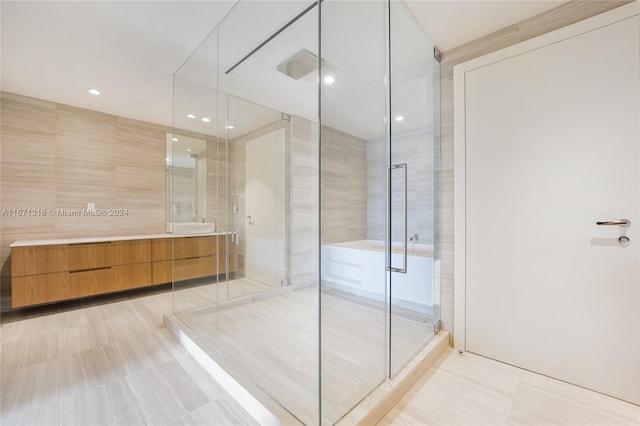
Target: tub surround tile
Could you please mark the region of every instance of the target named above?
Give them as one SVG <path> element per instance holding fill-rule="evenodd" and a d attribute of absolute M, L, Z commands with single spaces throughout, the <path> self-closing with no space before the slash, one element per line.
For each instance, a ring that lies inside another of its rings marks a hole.
<path fill-rule="evenodd" d="M 434 184 L 435 180 L 434 167 L 434 140 L 432 128 L 424 128 L 394 135 L 393 150 L 393 163 L 406 163 L 408 176 L 407 189 L 408 207 L 407 224 L 409 237 L 418 233 L 420 243 L 433 244 L 434 226 Z M 366 154 L 367 160 L 367 239 L 381 241 L 385 239 L 386 195 L 386 170 L 387 154 L 386 149 L 387 141 L 385 137 L 367 142 Z M 404 202 L 402 193 L 404 189 L 400 178 L 393 178 L 392 189 L 397 196 L 392 198 L 392 214 L 399 218 L 404 216 Z M 402 235 L 404 231 L 404 224 L 402 219 L 395 219 L 392 231 L 394 235 Z"/>

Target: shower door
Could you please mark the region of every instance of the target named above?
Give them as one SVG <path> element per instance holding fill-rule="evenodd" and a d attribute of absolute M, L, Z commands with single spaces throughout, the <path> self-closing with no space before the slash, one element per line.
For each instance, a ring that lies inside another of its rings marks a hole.
<path fill-rule="evenodd" d="M 439 142 L 438 113 L 439 99 L 439 64 L 434 56 L 434 45 L 402 2 L 389 2 L 390 41 L 389 66 L 390 77 L 387 155 L 387 249 L 389 321 L 389 373 L 391 377 L 412 358 L 437 329 L 439 321 L 434 271 L 435 248 L 435 209 L 436 205 L 435 168 Z"/>
<path fill-rule="evenodd" d="M 408 363 L 433 335 L 439 312 L 434 274 L 435 184 L 435 158 L 438 151 L 439 66 L 433 55 L 434 47 L 403 2 L 382 1 L 352 2 L 325 0 L 322 4 L 321 147 L 321 380 L 323 421 L 333 423 L 381 383 Z M 356 32 L 348 18 L 355 16 L 359 25 Z"/>

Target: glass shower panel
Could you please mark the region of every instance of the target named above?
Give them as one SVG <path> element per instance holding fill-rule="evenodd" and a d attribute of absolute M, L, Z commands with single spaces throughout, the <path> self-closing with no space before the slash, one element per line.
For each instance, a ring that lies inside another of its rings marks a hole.
<path fill-rule="evenodd" d="M 390 372 L 392 376 L 409 361 L 434 333 L 434 322 L 438 320 L 434 306 L 438 305 L 434 275 L 434 227 L 435 195 L 434 148 L 438 143 L 435 116 L 439 97 L 436 93 L 439 80 L 438 69 L 433 53 L 433 44 L 404 4 L 391 1 L 390 6 L 390 116 L 389 173 L 389 235 L 392 269 L 389 274 L 390 332 Z"/>
<path fill-rule="evenodd" d="M 386 33 L 387 1 L 350 1 L 326 0 L 322 3 L 321 136 L 321 355 L 322 425 L 335 423 L 382 382 L 388 375 L 387 317 L 384 242 L 385 234 L 385 184 L 387 133 L 386 116 L 387 38 Z"/>
<path fill-rule="evenodd" d="M 228 154 L 228 186 L 218 188 L 220 196 L 225 198 L 230 247 L 237 251 L 239 268 L 225 285 L 230 299 L 228 303 L 219 298 L 219 352 L 241 373 L 293 415 L 305 424 L 318 424 L 318 364 L 318 196 L 318 10 L 314 2 L 284 1 L 239 1 L 220 25 L 219 85 L 221 100 L 220 119 L 226 130 L 224 144 Z"/>
<path fill-rule="evenodd" d="M 215 29 L 174 75 L 173 129 L 168 138 L 167 158 L 168 194 L 167 229 L 174 236 L 167 247 L 152 247 L 154 277 L 163 273 L 173 284 L 173 313 L 199 337 L 205 336 L 199 343 L 204 346 L 215 346 L 217 338 L 217 308 L 220 283 L 226 280 L 225 242 L 226 238 L 226 215 L 222 214 L 218 187 L 226 178 L 226 170 L 220 166 L 226 164 L 226 152 L 220 149 L 218 120 L 219 98 L 217 82 L 218 33 Z"/>
<path fill-rule="evenodd" d="M 227 285 L 229 293 L 228 298 L 244 297 L 281 288 L 289 277 L 288 245 L 289 199 L 288 194 L 289 158 L 289 121 L 282 118 L 282 113 L 235 96 L 224 95 L 226 107 L 222 114 L 225 118 L 228 155 L 228 187 L 219 190 L 226 193 L 231 248 L 237 255 L 237 265 Z"/>

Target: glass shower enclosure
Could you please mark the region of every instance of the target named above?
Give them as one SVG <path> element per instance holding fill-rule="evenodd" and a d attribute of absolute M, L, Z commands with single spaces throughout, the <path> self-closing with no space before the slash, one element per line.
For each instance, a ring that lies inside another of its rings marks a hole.
<path fill-rule="evenodd" d="M 433 55 L 433 44 L 402 1 L 239 1 L 174 75 L 174 129 L 168 140 L 167 171 L 170 204 L 167 213 L 174 233 L 186 238 L 205 238 L 207 259 L 214 264 L 196 279 L 177 274 L 189 259 L 177 259 L 174 246 L 173 282 L 174 315 L 203 350 L 251 383 L 252 390 L 267 396 L 303 424 L 334 424 L 389 377 L 393 377 L 433 337 L 439 318 L 439 287 L 435 271 L 438 257 L 436 176 L 439 150 L 439 66 Z M 180 156 L 193 158 L 196 198 L 189 211 L 184 188 Z M 184 221 L 214 225 L 214 230 L 194 235 L 193 227 L 175 225 Z M 205 150 L 197 153 L 183 142 L 191 139 L 204 141 Z"/>

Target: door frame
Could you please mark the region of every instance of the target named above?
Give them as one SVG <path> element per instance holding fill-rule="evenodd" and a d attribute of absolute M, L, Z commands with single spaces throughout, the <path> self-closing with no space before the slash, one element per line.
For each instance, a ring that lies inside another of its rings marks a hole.
<path fill-rule="evenodd" d="M 466 351 L 466 120 L 465 109 L 466 92 L 465 83 L 466 73 L 479 68 L 588 32 L 640 14 L 640 1 L 636 1 L 612 10 L 517 44 L 468 61 L 454 66 L 453 72 L 454 90 L 454 324 L 453 328 L 454 332 L 453 347 L 459 350 Z"/>

